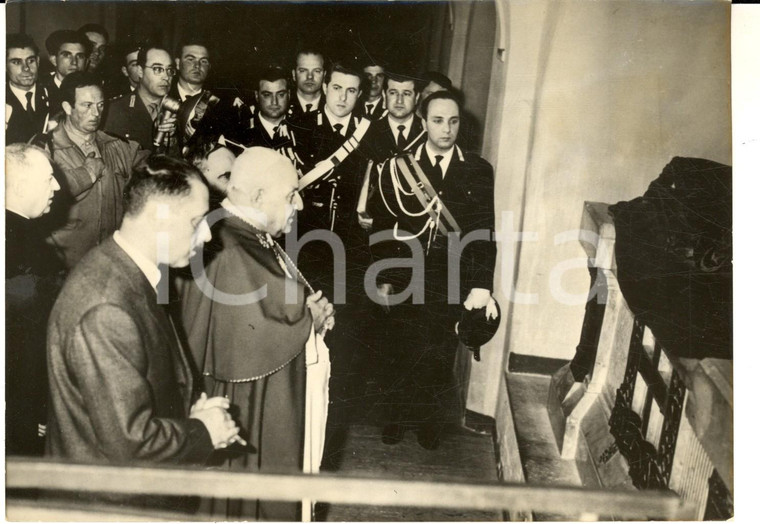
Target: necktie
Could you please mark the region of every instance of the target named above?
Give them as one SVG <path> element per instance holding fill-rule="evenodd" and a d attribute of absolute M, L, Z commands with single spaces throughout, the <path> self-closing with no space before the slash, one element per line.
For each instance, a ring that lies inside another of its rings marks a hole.
<path fill-rule="evenodd" d="M 335 131 L 340 134 L 342 134 L 341 131 L 343 127 L 343 124 L 338 123 L 333 126 Z"/>
<path fill-rule="evenodd" d="M 371 115 L 374 105 L 375 104 L 367 104 L 366 107 L 366 115 Z"/>
<path fill-rule="evenodd" d="M 443 174 L 442 167 L 440 163 L 443 158 L 443 155 L 435 155 L 435 162 L 433 166 L 433 177 L 436 180 L 431 180 L 434 189 L 437 189 L 440 185 L 443 179 Z"/>
<path fill-rule="evenodd" d="M 156 103 L 152 103 L 148 105 L 148 109 L 152 120 L 155 121 L 158 113 L 158 104 Z"/>
<path fill-rule="evenodd" d="M 25 107 L 26 112 L 32 112 L 34 111 L 32 103 L 33 93 L 28 91 L 25 95 L 27 101 L 26 108 Z"/>
<path fill-rule="evenodd" d="M 307 104 L 306 105 L 306 113 L 311 112 L 311 107 L 312 109 L 313 104 L 309 103 Z"/>
<path fill-rule="evenodd" d="M 404 125 L 400 125 L 396 128 L 398 129 L 397 146 L 398 150 L 401 151 L 405 148 L 407 142 L 405 137 L 404 136 L 403 131 L 405 130 L 405 126 Z"/>

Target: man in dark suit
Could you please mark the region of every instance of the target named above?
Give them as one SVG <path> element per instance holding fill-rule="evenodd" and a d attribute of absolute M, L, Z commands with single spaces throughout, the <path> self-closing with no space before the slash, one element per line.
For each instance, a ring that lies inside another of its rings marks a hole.
<path fill-rule="evenodd" d="M 420 144 L 425 138 L 425 132 L 423 126 L 422 119 L 415 114 L 415 109 L 419 96 L 419 92 L 414 78 L 404 75 L 392 73 L 387 73 L 384 84 L 385 99 L 388 107 L 386 116 L 372 125 L 364 141 L 366 145 L 365 149 L 373 165 L 372 172 L 386 160 Z M 375 200 L 370 198 L 376 190 L 376 177 L 368 175 L 361 192 L 357 210 L 359 214 L 359 223 L 366 229 L 372 228 L 372 211 L 366 207 Z"/>
<path fill-rule="evenodd" d="M 82 34 L 72 30 L 59 30 L 50 34 L 45 43 L 49 59 L 54 69 L 50 76 L 40 82 L 48 90 L 50 114 L 51 118 L 57 118 L 62 111 L 60 92 L 60 87 L 64 78 L 75 71 L 86 71 L 92 43 Z"/>
<path fill-rule="evenodd" d="M 385 98 L 387 106 L 387 115 L 372 126 L 366 140 L 368 154 L 375 164 L 379 164 L 387 159 L 400 153 L 409 146 L 420 145 L 424 132 L 422 119 L 415 114 L 415 108 L 420 95 L 414 79 L 412 77 L 399 74 L 387 73 L 384 86 Z"/>
<path fill-rule="evenodd" d="M 44 448 L 44 429 L 47 417 L 47 384 L 45 348 L 46 323 L 59 285 L 55 274 L 46 265 L 55 256 L 47 252 L 42 234 L 34 224 L 36 219 L 49 211 L 54 194 L 60 187 L 54 177 L 49 155 L 43 150 L 33 145 L 22 143 L 5 147 L 6 261 L 6 454 L 11 455 L 42 455 Z"/>
<path fill-rule="evenodd" d="M 176 142 L 173 138 L 176 133 L 176 114 L 164 119 L 161 107 L 163 99 L 168 93 L 176 70 L 168 52 L 156 46 L 146 45 L 138 51 L 139 85 L 134 93 L 126 94 L 112 102 L 108 110 L 103 130 L 119 137 L 136 141 L 145 150 L 155 149 L 153 145 L 154 137 L 159 133 L 163 134 L 168 145 L 163 147 L 167 152 L 177 156 L 179 152 Z"/>
<path fill-rule="evenodd" d="M 364 261 L 360 262 L 365 242 L 355 216 L 356 203 L 368 160 L 361 148 L 361 140 L 370 126 L 370 121 L 352 115 L 361 94 L 361 73 L 357 70 L 336 62 L 329 69 L 324 87 L 325 105 L 323 109 L 305 114 L 293 121 L 292 127 L 295 137 L 297 155 L 303 163 L 303 172 L 307 173 L 318 166 L 330 166 L 323 176 L 303 190 L 304 209 L 298 218 L 298 232 L 299 238 L 310 231 L 321 230 L 328 235 L 334 234 L 341 241 L 346 251 L 346 267 L 337 266 L 333 273 L 329 258 L 325 259 L 324 242 L 316 241 L 305 244 L 299 255 L 303 257 L 303 266 L 308 278 L 316 279 L 319 287 L 330 293 L 333 289 L 333 276 L 344 277 L 346 272 L 354 274 Z M 335 302 L 341 304 L 345 302 L 345 289 L 337 285 Z M 334 155 L 341 150 L 351 152 L 341 161 Z M 360 147 L 354 148 L 350 145 L 356 142 Z M 347 286 L 352 290 L 359 292 L 355 287 Z"/>
<path fill-rule="evenodd" d="M 7 36 L 6 59 L 6 69 L 8 81 L 6 88 L 6 144 L 28 141 L 35 134 L 43 132 L 48 118 L 48 106 L 49 102 L 46 88 L 38 84 L 39 60 L 39 51 L 32 38 L 24 34 L 11 34 Z"/>
<path fill-rule="evenodd" d="M 186 267 L 193 252 L 211 237 L 203 217 L 208 209 L 208 192 L 199 172 L 185 163 L 159 154 L 135 171 L 125 191 L 126 214 L 119 230 L 107 241 L 91 252 L 70 274 L 54 306 L 49 323 L 48 354 L 51 407 L 47 434 L 46 453 L 52 457 L 74 462 L 129 463 L 140 461 L 181 464 L 204 464 L 214 449 L 236 443 L 238 429 L 227 411 L 229 400 L 202 396 L 193 404 L 192 373 L 163 301 L 169 297 L 160 281 L 168 282 L 167 267 Z"/>
<path fill-rule="evenodd" d="M 175 62 L 177 73 L 176 82 L 172 85 L 169 96 L 182 102 L 193 96 L 198 94 L 203 90 L 203 86 L 208 76 L 211 66 L 208 48 L 204 42 L 195 38 L 186 38 L 177 45 L 175 55 Z"/>
<path fill-rule="evenodd" d="M 132 42 L 128 42 L 118 46 L 118 51 L 113 53 L 121 59 L 120 73 L 106 79 L 104 88 L 106 97 L 110 100 L 117 98 L 125 94 L 130 94 L 135 92 L 140 82 L 139 74 L 140 70 L 138 63 L 138 53 L 140 48 L 139 44 Z"/>
<path fill-rule="evenodd" d="M 370 120 L 375 121 L 381 119 L 384 115 L 386 107 L 385 101 L 383 95 L 383 89 L 386 75 L 385 68 L 377 62 L 373 61 L 366 65 L 363 69 L 366 81 L 365 96 L 360 105 L 361 116 Z"/>
<path fill-rule="evenodd" d="M 429 206 L 418 201 L 400 169 L 394 174 L 392 168 L 396 159 L 387 161 L 381 173 L 379 186 L 385 212 L 375 218 L 375 228 L 388 236 L 388 242 L 373 242 L 373 248 L 380 259 L 414 257 L 411 267 L 395 266 L 378 274 L 370 267 L 368 279 L 377 278 L 378 295 L 372 299 L 389 307 L 395 327 L 393 340 L 386 344 L 391 385 L 388 404 L 391 408 L 387 425 L 383 431 L 383 442 L 390 445 L 400 442 L 406 429 L 413 427 L 418 430 L 418 444 L 427 449 L 437 449 L 446 424 L 457 422 L 460 412 L 456 409 L 458 384 L 454 383 L 453 366 L 457 343 L 454 327 L 462 306 L 468 309 L 486 308 L 488 316 L 496 316 L 496 307 L 491 295 L 496 248 L 492 238 L 494 223 L 493 169 L 485 160 L 461 150 L 456 144 L 461 112 L 460 102 L 451 92 L 441 91 L 429 96 L 422 106 L 428 140 L 414 151 L 413 156 L 432 187 L 430 196 L 439 203 Z M 441 222 L 451 231 L 459 230 L 463 241 L 442 232 Z M 454 226 L 440 204 L 446 208 L 458 226 Z M 459 268 L 449 267 L 450 261 L 459 261 Z"/>
<path fill-rule="evenodd" d="M 296 89 L 288 113 L 289 118 L 300 118 L 304 113 L 315 112 L 324 106 L 324 98 L 322 94 L 322 89 L 325 72 L 325 58 L 322 52 L 313 48 L 305 47 L 297 52 L 295 65 L 292 74 Z"/>
<path fill-rule="evenodd" d="M 87 70 L 94 73 L 103 74 L 103 67 L 109 42 L 109 35 L 107 31 L 102 25 L 94 23 L 88 23 L 79 28 L 78 32 L 84 35 L 91 43 L 91 51 L 89 57 Z"/>
<path fill-rule="evenodd" d="M 255 93 L 256 109 L 248 124 L 247 129 L 242 130 L 235 141 L 247 147 L 263 147 L 275 150 L 288 157 L 294 164 L 298 164 L 294 155 L 295 143 L 292 132 L 286 117 L 286 113 L 290 105 L 290 88 L 287 71 L 277 67 L 272 67 L 265 70 L 259 77 Z"/>

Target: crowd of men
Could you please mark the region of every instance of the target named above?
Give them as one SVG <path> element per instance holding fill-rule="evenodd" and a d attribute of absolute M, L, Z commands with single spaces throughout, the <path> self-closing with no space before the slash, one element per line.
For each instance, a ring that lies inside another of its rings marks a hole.
<path fill-rule="evenodd" d="M 187 37 L 172 50 L 150 43 L 122 45 L 122 56 L 109 56 L 109 34 L 96 24 L 55 32 L 46 39 L 50 74 L 42 74 L 39 49 L 27 34 L 7 36 L 6 142 L 7 296 L 7 452 L 41 454 L 74 461 L 128 463 L 139 461 L 215 465 L 250 471 L 318 471 L 323 449 L 330 347 L 344 348 L 363 334 L 384 353 L 388 413 L 381 440 L 392 446 L 413 428 L 422 447 L 436 450 L 449 421 L 457 320 L 463 308 L 497 315 L 491 295 L 495 257 L 492 167 L 459 146 L 462 100 L 441 73 L 412 74 L 380 62 L 331 59 L 317 47 L 301 46 L 292 63 L 262 67 L 251 100 L 242 92 L 206 88 L 213 61 L 208 43 Z M 299 504 L 213 499 L 201 502 L 207 514 L 280 520 L 300 520 Z M 121 78 L 108 78 L 102 71 L 107 60 L 120 60 Z M 365 328 L 372 307 L 387 311 L 376 326 Z M 158 503 L 177 510 L 177 498 Z"/>

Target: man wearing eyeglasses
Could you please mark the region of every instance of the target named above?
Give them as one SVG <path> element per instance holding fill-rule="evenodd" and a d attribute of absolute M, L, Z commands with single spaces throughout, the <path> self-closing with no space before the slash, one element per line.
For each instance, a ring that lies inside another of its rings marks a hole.
<path fill-rule="evenodd" d="M 211 66 L 207 45 L 196 39 L 185 39 L 178 44 L 175 55 L 175 64 L 178 72 L 177 79 L 170 91 L 169 96 L 182 102 L 191 97 L 200 93 L 208 76 Z"/>
<path fill-rule="evenodd" d="M 143 149 L 153 149 L 153 140 L 157 132 L 161 132 L 170 137 L 174 136 L 176 131 L 176 114 L 166 118 L 162 115 L 161 104 L 171 88 L 171 81 L 176 72 L 170 54 L 164 49 L 153 46 L 145 46 L 137 53 L 139 85 L 134 93 L 124 95 L 113 101 L 109 108 L 104 127 L 104 131 L 123 138 L 136 141 Z M 178 155 L 176 148 L 170 147 L 165 153 Z"/>
<path fill-rule="evenodd" d="M 32 38 L 24 34 L 11 34 L 7 36 L 6 59 L 6 69 L 8 81 L 6 89 L 6 144 L 28 141 L 35 134 L 42 132 L 48 117 L 48 102 L 47 90 L 43 87 L 38 85 L 39 51 Z"/>

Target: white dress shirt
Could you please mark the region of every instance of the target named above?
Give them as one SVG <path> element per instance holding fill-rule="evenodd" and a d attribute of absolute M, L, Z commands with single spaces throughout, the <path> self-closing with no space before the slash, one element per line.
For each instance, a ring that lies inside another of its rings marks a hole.
<path fill-rule="evenodd" d="M 30 92 L 32 93 L 31 103 L 32 109 L 36 111 L 36 82 L 29 91 L 25 91 L 14 86 L 9 83 L 9 86 L 12 92 L 20 102 L 22 107 L 26 108 L 27 102 L 26 94 Z"/>

